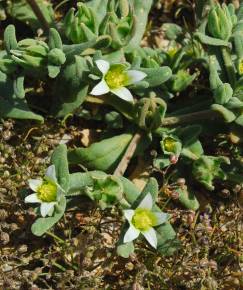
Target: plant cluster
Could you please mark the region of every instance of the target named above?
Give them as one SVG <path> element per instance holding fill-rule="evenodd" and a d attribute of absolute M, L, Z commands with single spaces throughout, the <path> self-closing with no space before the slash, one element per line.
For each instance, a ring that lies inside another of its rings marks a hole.
<path fill-rule="evenodd" d="M 192 34 L 174 23 L 165 23 L 162 28 L 169 45 L 164 49 L 154 49 L 141 46 L 152 1 L 128 0 L 93 0 L 78 3 L 76 8 L 71 8 L 59 22 L 54 22 L 54 13 L 51 7 L 43 9 L 45 35 L 17 41 L 14 25 L 7 26 L 4 33 L 4 50 L 0 52 L 0 118 L 30 119 L 41 122 L 48 116 L 65 119 L 71 115 L 88 120 L 105 123 L 103 138 L 87 147 L 67 148 L 66 144 L 60 144 L 53 152 L 50 164 L 43 179 L 31 179 L 28 184 L 34 193 L 26 192 L 25 203 L 40 204 L 35 209 L 40 216 L 32 226 L 32 232 L 38 236 L 43 235 L 62 218 L 71 201 L 79 195 L 86 195 L 103 209 L 113 206 L 124 215 L 124 223 L 117 245 L 117 253 L 123 257 L 127 257 L 134 252 L 134 240 L 143 236 L 160 254 L 170 255 L 181 246 L 170 223 L 171 217 L 156 205 L 162 193 L 179 201 L 186 209 L 195 210 L 199 209 L 199 201 L 194 193 L 199 185 L 210 191 L 214 191 L 219 180 L 230 186 L 243 183 L 242 156 L 230 157 L 222 152 L 215 154 L 203 145 L 208 132 L 222 133 L 231 132 L 239 143 L 238 132 L 243 124 L 243 4 L 236 10 L 233 4 L 221 4 L 198 0 L 196 29 Z M 141 191 L 124 174 L 132 157 L 143 156 L 151 150 L 151 165 L 154 174 Z M 10 8 L 13 16 L 22 21 L 27 21 L 22 15 L 29 16 L 28 22 L 34 31 L 39 24 L 34 14 L 28 14 L 30 9 L 24 1 L 18 1 Z M 199 80 L 203 73 L 208 77 L 208 82 L 192 96 L 187 95 L 189 87 Z M 167 186 L 160 188 L 161 180 L 155 178 L 157 173 L 164 175 L 171 171 Z M 33 92 L 33 88 L 27 87 L 39 84 L 46 94 Z M 102 106 L 99 114 L 92 114 L 92 106 Z"/>

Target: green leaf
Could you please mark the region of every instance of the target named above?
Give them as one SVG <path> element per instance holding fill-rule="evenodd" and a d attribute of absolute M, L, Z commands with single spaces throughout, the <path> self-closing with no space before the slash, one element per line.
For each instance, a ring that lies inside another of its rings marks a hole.
<path fill-rule="evenodd" d="M 243 126 L 243 114 L 242 114 L 238 117 L 237 118 L 235 121 L 235 123 L 239 125 L 239 126 Z"/>
<path fill-rule="evenodd" d="M 196 210 L 199 208 L 199 203 L 197 199 L 194 194 L 193 195 L 191 188 L 190 190 L 187 186 L 183 186 L 176 189 L 176 190 L 179 194 L 179 200 L 182 205 L 189 209 Z"/>
<path fill-rule="evenodd" d="M 124 127 L 123 126 L 123 122 L 122 117 L 119 113 L 115 111 L 111 111 L 111 112 L 106 113 L 105 117 L 105 121 L 107 125 L 108 128 L 112 128 L 116 129 Z"/>
<path fill-rule="evenodd" d="M 50 65 L 47 66 L 48 72 L 48 74 L 50 78 L 54 78 L 59 74 L 60 70 L 60 66 Z"/>
<path fill-rule="evenodd" d="M 108 175 L 107 174 L 101 171 L 90 171 L 88 172 L 81 173 L 79 172 L 70 174 L 70 178 L 69 187 L 67 195 L 76 195 L 85 193 L 84 190 L 85 188 L 89 186 L 93 186 L 94 182 L 94 181 L 93 177 L 100 178 L 104 178 Z"/>
<path fill-rule="evenodd" d="M 54 86 L 55 97 L 55 101 L 53 101 L 51 110 L 54 115 L 58 117 L 62 117 L 67 115 L 67 114 L 72 112 L 76 109 L 80 107 L 80 105 L 84 102 L 87 95 L 88 90 L 89 86 L 83 82 L 84 73 L 86 68 L 86 62 L 83 57 L 76 56 L 71 63 L 68 63 L 56 79 Z"/>
<path fill-rule="evenodd" d="M 222 105 L 227 103 L 231 98 L 233 94 L 233 90 L 230 84 L 226 83 L 224 83 L 218 87 L 214 90 L 214 98 L 216 103 Z"/>
<path fill-rule="evenodd" d="M 225 122 L 230 123 L 236 119 L 236 115 L 231 111 L 226 108 L 222 105 L 216 104 L 212 104 L 214 105 L 211 105 L 212 110 L 216 111 L 221 114 L 221 115 L 224 119 Z"/>
<path fill-rule="evenodd" d="M 174 40 L 177 39 L 178 36 L 182 35 L 182 30 L 181 26 L 178 25 L 174 23 L 164 23 L 161 28 L 164 30 L 165 30 L 165 34 L 166 38 L 170 40 Z"/>
<path fill-rule="evenodd" d="M 107 94 L 107 95 L 102 96 L 103 101 L 107 104 L 114 107 L 114 108 L 126 117 L 127 119 L 132 120 L 134 117 L 135 112 L 134 107 L 134 105 L 116 96 L 111 94 Z"/>
<path fill-rule="evenodd" d="M 66 193 L 69 187 L 69 180 L 70 178 L 68 165 L 67 154 L 67 148 L 65 144 L 61 144 L 55 149 L 51 157 L 51 163 L 55 165 L 57 179 L 59 184 L 64 190 Z"/>
<path fill-rule="evenodd" d="M 136 29 L 132 38 L 129 42 L 128 46 L 125 49 L 128 51 L 132 51 L 134 48 L 139 47 L 146 27 L 148 15 L 152 5 L 153 0 L 140 1 L 142 0 L 131 0 L 131 2 L 134 8 L 134 15 L 136 19 Z"/>
<path fill-rule="evenodd" d="M 147 77 L 143 80 L 149 83 L 149 87 L 155 87 L 160 85 L 168 80 L 172 76 L 172 72 L 170 68 L 166 66 L 162 67 L 156 68 L 139 68 L 139 70 L 140 70 L 147 74 Z"/>
<path fill-rule="evenodd" d="M 241 101 L 236 97 L 232 97 L 228 102 L 226 105 L 227 109 L 243 109 L 243 102 Z"/>
<path fill-rule="evenodd" d="M 55 224 L 61 219 L 64 214 L 66 207 L 66 200 L 65 196 L 62 196 L 58 206 L 55 206 L 55 210 L 53 216 L 49 217 L 42 218 L 38 218 L 33 224 L 31 228 L 32 233 L 37 236 L 41 236 L 47 231 Z"/>
<path fill-rule="evenodd" d="M 181 152 L 181 155 L 191 159 L 194 160 L 198 159 L 203 153 L 204 153 L 203 148 L 200 141 L 197 140 L 189 145 L 184 146 Z"/>
<path fill-rule="evenodd" d="M 4 42 L 7 53 L 10 54 L 10 50 L 15 49 L 17 49 L 18 45 L 16 38 L 15 32 L 15 28 L 14 25 L 8 25 L 5 30 L 4 33 Z"/>
<path fill-rule="evenodd" d="M 83 189 L 87 186 L 91 186 L 93 185 L 93 181 L 92 177 L 91 172 L 87 172 L 83 173 L 77 172 L 78 173 L 74 173 L 70 174 L 70 180 L 69 187 L 67 195 L 77 195 L 83 193 Z"/>
<path fill-rule="evenodd" d="M 41 27 L 43 27 L 42 26 L 35 14 L 28 3 L 24 0 L 17 0 L 9 2 L 8 11 L 8 12 L 12 17 L 17 19 L 29 25 L 34 31 Z M 54 20 L 54 12 L 51 5 L 50 1 L 36 0 L 37 3 L 40 9 L 48 24 L 51 24 Z"/>
<path fill-rule="evenodd" d="M 200 32 L 198 32 L 193 35 L 196 37 L 204 44 L 215 46 L 220 46 L 229 47 L 230 45 L 230 43 L 226 41 L 216 38 L 211 37 L 204 34 Z"/>
<path fill-rule="evenodd" d="M 176 93 L 184 90 L 194 81 L 197 76 L 197 73 L 195 73 L 191 75 L 190 74 L 188 71 L 184 70 L 180 70 L 174 75 L 173 76 L 171 80 L 171 87 L 172 91 Z"/>
<path fill-rule="evenodd" d="M 108 0 L 90 0 L 92 1 L 88 1 L 86 5 L 90 8 L 95 12 L 99 12 L 98 13 L 94 13 L 95 21 L 97 27 L 96 30 L 99 27 L 107 12 L 107 6 Z"/>
<path fill-rule="evenodd" d="M 50 49 L 50 50 L 56 48 L 60 49 L 61 51 L 63 47 L 62 45 L 62 41 L 60 36 L 57 30 L 53 28 L 50 28 L 49 34 L 49 38 L 48 45 Z"/>
<path fill-rule="evenodd" d="M 1 93 L 0 100 L 0 118 L 7 118 L 26 119 L 30 119 L 42 122 L 44 121 L 43 117 L 30 111 L 30 110 L 27 103 L 25 99 L 17 98 L 15 94 L 14 93 L 14 82 L 4 74 L 0 71 L 0 89 Z"/>
<path fill-rule="evenodd" d="M 105 36 L 100 36 L 93 39 L 89 41 L 83 43 L 77 44 L 67 45 L 63 45 L 63 51 L 68 59 L 73 59 L 73 57 L 80 55 L 87 49 L 93 48 L 96 49 L 106 48 L 111 42 L 111 37 L 107 35 L 103 35 Z"/>
<path fill-rule="evenodd" d="M 202 127 L 199 125 L 189 125 L 191 126 L 187 126 L 179 128 L 176 131 L 176 135 L 179 137 L 183 144 L 183 147 L 190 145 L 196 141 L 197 141 L 198 137 L 200 134 L 202 130 Z"/>
<path fill-rule="evenodd" d="M 110 175 L 106 176 L 100 177 L 96 177 L 92 176 L 93 180 L 93 185 L 88 187 L 87 188 L 85 192 L 92 200 L 98 201 L 99 204 L 102 209 L 104 209 L 113 205 L 122 199 L 123 189 L 122 183 L 118 177 Z"/>
<path fill-rule="evenodd" d="M 160 169 L 163 169 L 171 164 L 170 159 L 168 156 L 160 156 L 160 155 L 154 159 L 153 162 L 153 166 Z"/>
<path fill-rule="evenodd" d="M 133 252 L 134 254 L 134 246 L 133 242 L 129 242 L 127 243 L 118 245 L 117 250 L 117 254 L 122 257 L 125 258 L 129 258 L 129 257 Z"/>
<path fill-rule="evenodd" d="M 96 143 L 93 143 L 90 147 L 86 148 L 78 148 L 68 151 L 68 159 L 70 164 L 76 164 L 80 163 L 84 166 L 90 169 L 93 169 L 105 171 L 110 171 L 114 169 L 118 161 L 119 161 L 132 138 L 132 134 L 124 134 L 106 139 Z"/>
<path fill-rule="evenodd" d="M 124 177 L 120 177 L 120 179 L 123 185 L 123 189 L 126 200 L 131 204 L 136 200 L 140 193 L 139 189 L 128 179 Z"/>
<path fill-rule="evenodd" d="M 214 190 L 214 187 L 213 182 L 215 178 L 225 180 L 226 176 L 225 172 L 220 168 L 223 163 L 230 164 L 230 162 L 228 158 L 220 156 L 220 157 L 209 156 L 203 155 L 205 156 L 201 156 L 198 160 L 194 161 L 192 171 L 192 173 L 195 179 L 202 184 L 209 190 Z"/>
<path fill-rule="evenodd" d="M 181 245 L 180 241 L 176 238 L 176 234 L 173 228 L 169 222 L 167 222 L 163 224 L 156 228 L 158 243 L 157 249 L 159 253 L 165 256 L 169 256 L 179 249 L 180 249 Z"/>

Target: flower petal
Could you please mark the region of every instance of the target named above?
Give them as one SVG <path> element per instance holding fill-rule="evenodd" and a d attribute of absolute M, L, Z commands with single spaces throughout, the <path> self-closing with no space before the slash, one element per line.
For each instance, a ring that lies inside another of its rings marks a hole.
<path fill-rule="evenodd" d="M 156 250 L 157 246 L 157 241 L 156 230 L 155 232 L 154 228 L 151 227 L 149 230 L 141 232 L 143 236 L 144 236 L 151 246 L 155 248 Z"/>
<path fill-rule="evenodd" d="M 161 224 L 166 222 L 168 218 L 168 214 L 160 212 L 154 212 L 152 213 L 156 216 L 157 220 L 156 224 L 153 226 L 157 226 Z"/>
<path fill-rule="evenodd" d="M 107 73 L 110 67 L 110 66 L 109 62 L 108 62 L 104 60 L 99 60 L 95 61 L 95 62 L 98 68 L 102 73 L 104 75 Z"/>
<path fill-rule="evenodd" d="M 45 202 L 43 203 L 41 203 L 40 210 L 42 217 L 45 217 L 53 208 L 56 203 L 54 202 L 47 203 Z"/>
<path fill-rule="evenodd" d="M 34 194 L 31 194 L 25 197 L 25 203 L 41 203 L 41 201 L 38 197 L 36 193 L 32 193 Z"/>
<path fill-rule="evenodd" d="M 130 222 L 131 221 L 134 214 L 134 210 L 124 210 L 123 213 L 124 211 L 124 215 L 126 219 Z"/>
<path fill-rule="evenodd" d="M 128 69 L 127 74 L 129 78 L 129 83 L 128 83 L 129 85 L 135 83 L 136 83 L 144 79 L 147 75 L 147 74 L 141 71 L 135 70 L 129 70 Z"/>
<path fill-rule="evenodd" d="M 57 182 L 56 174 L 55 165 L 52 165 L 47 168 L 45 176 L 52 180 L 52 181 Z"/>
<path fill-rule="evenodd" d="M 123 242 L 126 243 L 130 242 L 134 240 L 139 236 L 140 232 L 140 231 L 135 228 L 131 223 L 130 226 L 124 236 Z"/>
<path fill-rule="evenodd" d="M 95 95 L 102 95 L 108 93 L 110 90 L 107 84 L 103 78 L 92 90 L 90 93 L 90 94 Z"/>
<path fill-rule="evenodd" d="M 142 208 L 146 209 L 151 210 L 153 205 L 153 199 L 151 194 L 149 192 L 143 199 L 140 203 L 137 208 Z"/>
<path fill-rule="evenodd" d="M 43 181 L 40 179 L 30 179 L 28 180 L 29 186 L 32 190 L 36 192 L 38 188 L 42 183 Z"/>
<path fill-rule="evenodd" d="M 122 99 L 126 101 L 133 102 L 133 97 L 131 93 L 127 88 L 123 87 L 115 89 L 113 89 L 110 91 Z"/>

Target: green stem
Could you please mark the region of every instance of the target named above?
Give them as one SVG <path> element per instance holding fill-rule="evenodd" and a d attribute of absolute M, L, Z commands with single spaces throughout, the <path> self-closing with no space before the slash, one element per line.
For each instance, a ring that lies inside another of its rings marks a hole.
<path fill-rule="evenodd" d="M 50 236 L 62 244 L 65 244 L 65 241 L 56 235 L 48 231 L 45 233 Z"/>
<path fill-rule="evenodd" d="M 191 123 L 195 121 L 203 120 L 214 119 L 218 118 L 220 116 L 219 113 L 212 110 L 205 110 L 203 111 L 195 112 L 187 114 L 164 118 L 162 122 L 162 126 L 166 127 L 167 126 L 179 125 L 186 123 Z"/>
<path fill-rule="evenodd" d="M 221 51 L 225 67 L 227 73 L 228 79 L 232 87 L 234 88 L 236 80 L 235 75 L 235 71 L 234 66 L 232 61 L 230 52 L 228 47 L 221 47 Z"/>
<path fill-rule="evenodd" d="M 190 123 L 194 121 L 206 120 L 211 119 L 216 119 L 220 118 L 220 114 L 217 112 L 209 109 L 191 113 L 168 117 L 163 119 L 161 126 L 165 127 L 170 126 L 177 125 L 185 123 Z M 93 103 L 99 104 L 103 104 L 108 103 L 112 105 L 129 119 L 131 120 L 133 117 L 133 109 L 132 105 L 128 104 L 125 104 L 123 110 L 117 105 L 119 105 L 119 101 L 118 99 L 117 104 L 111 102 L 110 99 L 114 96 L 105 95 L 103 99 L 98 97 L 96 97 L 88 96 L 87 101 Z M 129 105 L 131 107 L 125 107 Z"/>

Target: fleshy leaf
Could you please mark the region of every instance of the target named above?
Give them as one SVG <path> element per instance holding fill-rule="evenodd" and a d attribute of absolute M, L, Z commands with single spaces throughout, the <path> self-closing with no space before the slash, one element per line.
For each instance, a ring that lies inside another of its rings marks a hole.
<path fill-rule="evenodd" d="M 54 151 L 51 158 L 51 163 L 55 165 L 56 173 L 56 175 L 59 185 L 63 188 L 65 192 L 68 190 L 69 186 L 69 173 L 67 157 L 67 148 L 65 144 L 62 144 L 58 146 Z"/>
<path fill-rule="evenodd" d="M 65 211 L 66 205 L 66 200 L 65 196 L 62 196 L 58 205 L 56 206 L 55 207 L 53 216 L 49 217 L 42 218 L 38 218 L 33 224 L 31 228 L 32 233 L 37 236 L 41 236 L 47 231 L 55 224 L 61 219 Z"/>
<path fill-rule="evenodd" d="M 132 138 L 132 134 L 123 134 L 118 136 L 117 136 L 99 141 L 101 142 L 93 143 L 89 148 L 77 148 L 69 151 L 68 155 L 68 159 L 70 164 L 76 164 L 80 163 L 84 166 L 90 169 L 93 169 L 107 171 L 111 171 L 116 165 Z"/>

